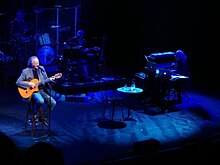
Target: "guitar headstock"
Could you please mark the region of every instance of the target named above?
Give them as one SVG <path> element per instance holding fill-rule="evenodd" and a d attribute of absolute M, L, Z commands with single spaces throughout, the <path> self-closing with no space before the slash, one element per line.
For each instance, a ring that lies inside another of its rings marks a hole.
<path fill-rule="evenodd" d="M 55 78 L 58 79 L 56 78 L 61 78 L 62 77 L 62 73 L 58 73 L 54 75 Z"/>
<path fill-rule="evenodd" d="M 94 47 L 93 49 L 96 51 L 100 51 L 100 47 Z"/>

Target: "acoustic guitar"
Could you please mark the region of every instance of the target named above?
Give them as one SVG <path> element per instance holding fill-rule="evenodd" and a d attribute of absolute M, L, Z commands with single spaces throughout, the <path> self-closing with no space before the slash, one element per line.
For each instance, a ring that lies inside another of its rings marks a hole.
<path fill-rule="evenodd" d="M 28 81 L 31 82 L 35 83 L 35 87 L 33 88 L 29 87 L 25 89 L 21 87 L 18 87 L 18 90 L 20 94 L 23 98 L 29 98 L 33 93 L 38 91 L 40 89 L 37 87 L 43 83 L 50 81 L 50 78 L 54 78 L 57 79 L 62 77 L 62 73 L 58 73 L 53 76 L 44 81 L 41 81 L 41 82 L 37 79 L 36 78 L 31 80 L 32 81 Z"/>

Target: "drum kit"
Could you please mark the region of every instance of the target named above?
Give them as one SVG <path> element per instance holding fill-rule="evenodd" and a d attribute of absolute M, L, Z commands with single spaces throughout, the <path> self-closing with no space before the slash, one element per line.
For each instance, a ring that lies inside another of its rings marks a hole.
<path fill-rule="evenodd" d="M 6 14 L 1 12 L 0 13 L 0 25 L 3 25 L 1 26 L 0 27 L 0 34 L 1 32 L 0 41 L 0 63 L 2 64 L 10 62 L 14 60 L 13 53 L 11 51 L 11 45 L 9 41 L 6 39 L 5 41 L 5 37 L 9 37 L 8 36 L 5 32 L 5 28 L 6 28 L 8 27 L 4 25 L 5 18 Z"/>
<path fill-rule="evenodd" d="M 10 21 L 15 24 L 10 24 L 10 35 L 10 43 L 13 54 L 15 60 L 25 61 L 31 56 L 36 54 L 38 56 L 39 60 L 42 65 L 48 65 L 55 64 L 59 70 L 61 70 L 70 74 L 73 74 L 74 71 L 72 62 L 81 61 L 82 56 L 80 52 L 80 48 L 74 47 L 68 48 L 65 42 L 60 43 L 57 35 L 57 31 L 62 34 L 58 34 L 59 36 L 63 34 L 65 35 L 68 34 L 71 29 L 70 26 L 62 26 L 55 23 L 53 25 L 49 25 L 41 31 L 41 29 L 37 30 L 34 28 L 33 24 L 26 24 L 26 22 L 18 23 L 16 19 Z M 9 60 L 4 58 L 5 56 L 4 52 L 0 51 L 1 58 L 0 60 L 3 61 Z M 95 47 L 88 50 L 91 52 L 95 51 L 100 51 L 101 48 Z M 0 16 L 4 16 L 4 13 L 0 13 Z M 83 68 L 85 68 L 85 64 L 82 64 Z M 40 31 L 39 35 L 36 31 Z M 80 70 L 82 68 L 77 68 Z"/>
<path fill-rule="evenodd" d="M 53 38 L 52 40 L 49 33 L 44 33 L 39 35 L 38 34 L 38 39 L 40 46 L 37 53 L 39 60 L 43 65 L 49 65 L 53 63 L 55 59 L 58 64 L 60 64 L 64 60 L 63 55 L 63 50 L 64 44 L 54 43 Z"/>
<path fill-rule="evenodd" d="M 33 36 L 34 28 L 34 24 L 30 21 L 26 20 L 24 16 L 24 12 L 22 11 L 18 11 L 14 19 L 10 21 L 9 27 L 9 31 L 11 48 L 15 57 L 15 59 L 20 61 L 27 60 L 25 59 L 32 55 L 33 55 L 34 51 L 34 34 Z"/>
<path fill-rule="evenodd" d="M 10 21 L 9 25 L 9 29 L 7 29 L 9 33 L 9 38 L 8 43 L 10 46 L 10 53 L 14 60 L 23 62 L 23 61 L 27 60 L 30 56 L 34 55 L 38 56 L 39 60 L 42 65 L 48 65 L 52 64 L 57 59 L 59 63 L 63 63 L 63 49 L 64 45 L 59 43 L 56 33 L 59 32 L 59 36 L 67 33 L 71 30 L 71 26 L 65 26 L 57 25 L 57 21 L 53 21 L 48 25 L 47 23 L 42 25 L 40 23 L 37 23 L 36 28 L 34 22 L 30 21 L 29 22 L 30 14 L 27 18 L 26 15 L 28 14 L 21 10 L 18 10 L 15 15 L 14 19 Z M 0 11 L 0 18 L 3 19 L 8 15 Z M 4 50 L 0 50 L 3 53 L 0 53 L 1 57 L 3 57 Z M 2 32 L 4 29 L 0 29 Z M 45 25 L 48 27 L 44 27 Z M 40 29 L 36 29 L 37 27 Z M 43 28 L 41 29 L 39 27 Z"/>
<path fill-rule="evenodd" d="M 62 63 L 63 66 L 63 59 L 64 61 L 63 55 L 64 43 L 59 43 L 57 36 L 54 36 L 54 35 L 58 29 L 59 32 L 66 32 L 70 30 L 70 27 L 62 27 L 59 25 L 51 25 L 50 23 L 48 31 L 49 30 L 50 31 L 43 33 L 39 34 L 37 38 L 38 40 L 39 46 L 40 46 L 37 53 L 38 55 L 39 61 L 44 65 L 48 65 L 52 64 L 55 59 L 57 64 L 59 67 Z M 61 35 L 60 33 L 59 36 Z M 57 39 L 54 39 L 55 38 Z"/>

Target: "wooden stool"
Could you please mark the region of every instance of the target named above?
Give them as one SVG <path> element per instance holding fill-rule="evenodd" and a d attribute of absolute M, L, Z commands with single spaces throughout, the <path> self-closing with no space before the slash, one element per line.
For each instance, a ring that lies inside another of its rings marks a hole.
<path fill-rule="evenodd" d="M 27 131 L 27 126 L 29 123 L 32 127 L 32 131 L 31 133 L 33 137 L 35 133 L 36 133 L 38 124 L 41 123 L 42 127 L 42 134 L 44 134 L 44 127 L 43 120 L 44 122 L 43 117 L 42 108 L 40 108 L 37 110 L 37 114 L 36 116 L 34 112 L 35 108 L 35 104 L 34 100 L 30 99 L 32 100 L 26 100 L 24 99 L 22 100 L 26 102 L 28 107 L 26 111 L 26 116 L 25 127 L 25 131 Z M 39 120 L 40 119 L 42 120 Z"/>

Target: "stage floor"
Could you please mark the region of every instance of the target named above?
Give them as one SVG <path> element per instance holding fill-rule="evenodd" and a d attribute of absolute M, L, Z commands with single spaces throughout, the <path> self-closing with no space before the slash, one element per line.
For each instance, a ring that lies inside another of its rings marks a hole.
<path fill-rule="evenodd" d="M 205 152 L 203 149 L 199 152 L 186 156 L 177 155 L 169 154 L 169 150 L 173 150 L 186 144 L 199 143 L 203 140 L 217 140 L 220 128 L 219 98 L 214 97 L 191 91 L 184 91 L 183 102 L 170 107 L 168 112 L 162 114 L 159 107 L 151 107 L 150 105 L 137 100 L 131 110 L 132 117 L 136 121 L 124 121 L 122 117 L 120 107 L 116 107 L 114 121 L 111 120 L 111 107 L 108 107 L 105 117 L 103 115 L 105 97 L 102 98 L 101 91 L 93 92 L 93 99 L 85 101 L 69 101 L 65 100 L 65 95 L 55 92 L 52 94 L 57 101 L 57 105 L 51 115 L 51 119 L 50 136 L 48 136 L 48 127 L 45 127 L 45 135 L 39 134 L 33 137 L 30 133 L 31 125 L 26 132 L 24 128 L 26 104 L 21 99 L 16 87 L 0 89 L 0 93 L 2 97 L 0 101 L 0 127 L 2 132 L 7 135 L 15 142 L 17 147 L 23 151 L 27 149 L 37 142 L 47 142 L 61 149 L 64 156 L 65 165 L 94 164 L 133 164 L 138 164 L 141 160 L 146 162 L 150 161 L 150 157 L 141 155 L 146 152 L 151 152 L 155 150 L 167 150 L 166 157 L 161 158 L 154 156 L 155 160 L 151 161 L 159 162 L 172 161 L 176 163 L 181 163 L 197 156 Z M 126 104 L 123 106 L 125 118 L 128 114 L 128 108 Z M 212 153 L 211 148 L 207 152 Z M 112 90 L 107 90 L 106 92 L 112 92 Z M 133 147 L 136 143 L 136 148 Z"/>
<path fill-rule="evenodd" d="M 159 163 L 172 162 L 175 164 L 185 163 L 185 164 L 202 162 L 208 159 L 217 161 L 218 157 L 212 148 L 207 149 L 203 147 L 204 141 L 213 142 L 219 142 L 220 122 L 220 108 L 219 93 L 215 91 L 217 95 L 213 95 L 201 88 L 196 89 L 192 88 L 183 92 L 183 99 L 182 103 L 170 106 L 165 113 L 161 113 L 160 107 L 151 105 L 143 100 L 143 96 L 133 98 L 130 103 L 125 101 L 123 108 L 125 117 L 130 117 L 128 113 L 128 106 L 131 110 L 131 117 L 136 120 L 127 121 L 122 118 L 121 109 L 117 106 L 115 110 L 114 121 L 111 120 L 112 111 L 109 105 L 103 117 L 104 104 L 107 97 L 114 94 L 116 88 L 120 87 L 131 81 L 122 77 L 111 74 L 100 74 L 96 80 L 87 82 L 69 81 L 65 79 L 59 79 L 51 84 L 52 88 L 51 93 L 58 103 L 51 114 L 51 124 L 50 131 L 47 126 L 43 135 L 39 133 L 34 137 L 30 135 L 31 125 L 26 132 L 24 128 L 25 122 L 25 113 L 27 106 L 22 100 L 18 92 L 15 82 L 21 71 L 16 65 L 9 65 L 1 69 L 1 85 L 0 92 L 1 96 L 0 103 L 0 127 L 2 132 L 10 137 L 21 151 L 26 150 L 34 144 L 41 142 L 51 143 L 61 149 L 64 157 L 65 165 L 100 164 L 110 165 L 121 164 L 139 164 L 143 161 L 147 163 L 151 160 Z M 195 143 L 200 144 L 201 149 L 196 152 L 188 154 L 189 152 L 178 155 L 178 148 L 183 149 L 187 146 L 191 150 Z M 145 152 L 155 152 L 155 150 L 159 151 L 166 151 L 164 156 L 157 154 L 150 157 Z M 220 148 L 219 143 L 215 143 L 214 146 Z M 48 75 L 51 76 L 55 73 L 49 72 Z M 126 100 L 120 93 L 115 93 L 124 98 Z M 205 152 L 206 156 L 201 157 Z"/>

